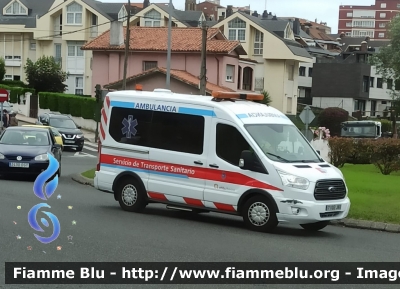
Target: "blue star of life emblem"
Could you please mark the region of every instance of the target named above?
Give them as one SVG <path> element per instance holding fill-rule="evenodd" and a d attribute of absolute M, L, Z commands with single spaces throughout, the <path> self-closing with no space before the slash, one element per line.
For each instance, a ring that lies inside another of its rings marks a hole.
<path fill-rule="evenodd" d="M 134 117 L 131 115 L 129 115 L 128 118 L 124 118 L 122 122 L 123 125 L 122 132 L 123 135 L 126 135 L 127 138 L 131 138 L 131 137 L 136 135 L 137 131 L 135 128 L 138 124 L 137 120 L 132 118 Z"/>

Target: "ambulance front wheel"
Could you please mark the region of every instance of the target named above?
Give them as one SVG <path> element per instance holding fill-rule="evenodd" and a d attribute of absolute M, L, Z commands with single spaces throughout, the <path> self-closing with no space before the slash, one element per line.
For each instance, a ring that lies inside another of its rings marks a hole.
<path fill-rule="evenodd" d="M 273 230 L 278 225 L 278 221 L 276 215 L 276 211 L 268 198 L 260 195 L 250 198 L 244 205 L 242 213 L 244 221 L 247 227 L 252 230 L 260 232 L 269 232 Z"/>
<path fill-rule="evenodd" d="M 140 212 L 145 208 L 147 204 L 145 188 L 144 190 L 143 185 L 133 178 L 123 178 L 119 183 L 117 190 L 117 194 L 119 203 L 122 209 L 126 211 L 135 212 Z"/>

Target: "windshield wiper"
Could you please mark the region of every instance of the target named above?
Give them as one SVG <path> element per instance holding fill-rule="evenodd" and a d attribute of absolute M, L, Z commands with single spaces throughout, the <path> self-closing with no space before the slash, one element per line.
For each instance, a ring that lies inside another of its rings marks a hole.
<path fill-rule="evenodd" d="M 270 155 L 279 159 L 286 162 L 291 162 L 291 161 L 277 155 L 267 152 L 265 153 L 268 155 Z"/>

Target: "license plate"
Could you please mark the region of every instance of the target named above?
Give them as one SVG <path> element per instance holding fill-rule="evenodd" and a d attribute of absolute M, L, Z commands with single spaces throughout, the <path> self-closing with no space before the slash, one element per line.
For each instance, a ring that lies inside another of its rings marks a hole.
<path fill-rule="evenodd" d="M 326 211 L 336 211 L 341 210 L 341 205 L 327 205 L 326 207 Z"/>
<path fill-rule="evenodd" d="M 19 168 L 29 168 L 29 163 L 20 163 L 10 162 L 9 165 L 10 167 Z"/>
<path fill-rule="evenodd" d="M 75 141 L 65 140 L 65 143 L 71 144 L 76 142 Z"/>

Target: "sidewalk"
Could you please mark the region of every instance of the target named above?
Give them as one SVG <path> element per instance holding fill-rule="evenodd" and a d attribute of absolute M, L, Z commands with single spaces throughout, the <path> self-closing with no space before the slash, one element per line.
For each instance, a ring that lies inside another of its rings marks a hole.
<path fill-rule="evenodd" d="M 95 134 L 94 132 L 83 129 L 80 130 L 83 132 L 85 140 L 90 142 L 95 143 Z M 19 114 L 18 113 L 17 118 L 18 120 L 24 122 L 31 124 L 35 124 L 35 123 L 37 119 L 29 117 Z"/>

